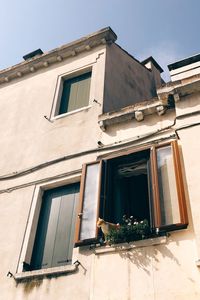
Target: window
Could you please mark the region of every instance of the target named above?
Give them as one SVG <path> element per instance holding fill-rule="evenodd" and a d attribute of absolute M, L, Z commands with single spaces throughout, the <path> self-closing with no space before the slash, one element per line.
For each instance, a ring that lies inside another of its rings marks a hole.
<path fill-rule="evenodd" d="M 62 94 L 60 100 L 60 105 L 58 111 L 58 115 L 66 113 L 83 107 L 88 106 L 89 102 L 90 85 L 91 79 L 91 72 L 89 72 L 72 78 L 66 79 L 63 80 L 62 85 Z"/>
<path fill-rule="evenodd" d="M 27 270 L 34 270 L 71 264 L 72 254 L 74 243 L 75 220 L 79 198 L 79 183 L 77 183 L 45 191 L 43 195 L 37 227 L 30 265 L 24 267 Z"/>
<path fill-rule="evenodd" d="M 124 156 L 107 161 L 107 178 L 109 178 L 106 183 L 106 194 L 109 201 L 104 201 L 101 206 L 101 213 L 104 219 L 108 218 L 114 223 L 119 223 L 122 221 L 123 215 L 132 216 L 139 221 L 146 219 L 150 221 L 150 204 L 148 182 L 150 175 L 150 169 L 149 165 L 150 151 L 148 150 Z"/>
<path fill-rule="evenodd" d="M 128 217 L 132 216 L 139 221 L 147 219 L 152 229 L 158 228 L 161 230 L 174 230 L 186 228 L 188 223 L 178 146 L 176 141 L 160 145 L 141 149 L 138 151 L 131 150 L 121 153 L 115 153 L 104 159 L 89 163 L 83 165 L 81 184 L 75 183 L 45 191 L 42 197 L 42 201 L 35 201 L 35 209 L 29 231 L 29 239 L 25 254 L 22 258 L 21 262 L 25 261 L 23 271 L 51 268 L 71 264 L 73 248 L 75 243 L 76 246 L 93 242 L 99 238 L 99 232 L 96 225 L 98 217 L 102 218 L 106 221 L 116 223 L 121 223 L 124 214 Z"/>
<path fill-rule="evenodd" d="M 83 180 L 81 190 L 82 198 L 79 215 L 79 219 L 76 239 L 78 245 L 89 240 L 97 238 L 98 232 L 96 225 L 97 218 L 100 217 L 107 221 L 115 223 L 121 223 L 123 215 L 132 216 L 139 221 L 147 219 L 152 228 L 160 228 L 160 230 L 173 230 L 186 228 L 188 224 L 184 193 L 177 142 L 173 142 L 159 146 L 154 146 L 135 152 L 128 151 L 123 155 L 113 157 L 85 165 L 83 169 Z"/>

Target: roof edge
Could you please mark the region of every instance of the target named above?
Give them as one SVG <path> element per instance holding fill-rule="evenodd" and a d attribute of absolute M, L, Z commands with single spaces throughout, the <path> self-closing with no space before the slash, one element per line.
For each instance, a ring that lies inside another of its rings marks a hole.
<path fill-rule="evenodd" d="M 77 55 L 84 51 L 88 51 L 100 45 L 105 44 L 109 44 L 113 43 L 117 40 L 117 36 L 113 30 L 109 27 L 104 28 L 100 30 L 76 40 L 44 53 L 39 56 L 36 56 L 26 61 L 23 61 L 18 64 L 12 66 L 2 70 L 0 70 L 0 84 L 8 82 L 16 78 L 18 78 L 42 68 L 47 67 L 52 64 L 60 62 L 65 59 L 69 57 Z"/>
<path fill-rule="evenodd" d="M 170 71 L 186 66 L 194 63 L 200 61 L 200 54 L 197 54 L 186 58 L 173 63 L 168 65 L 168 67 L 169 71 Z"/>

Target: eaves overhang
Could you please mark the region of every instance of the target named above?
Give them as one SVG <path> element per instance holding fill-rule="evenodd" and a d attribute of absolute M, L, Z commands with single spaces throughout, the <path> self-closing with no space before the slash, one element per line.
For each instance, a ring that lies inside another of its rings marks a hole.
<path fill-rule="evenodd" d="M 109 112 L 110 113 L 105 113 L 99 116 L 98 122 L 101 129 L 105 132 L 106 128 L 112 125 L 132 120 L 135 120 L 139 122 L 144 120 L 145 116 L 149 115 L 156 114 L 160 116 L 164 114 L 166 112 L 168 105 L 168 103 L 157 98 L 153 98 L 150 100 L 145 101 L 129 106 L 125 107 L 117 111 Z"/>
<path fill-rule="evenodd" d="M 158 97 L 163 103 L 166 102 L 169 96 L 169 95 L 173 95 L 174 97 L 175 102 L 180 100 L 181 99 L 182 100 L 187 96 L 200 92 L 200 75 L 197 75 L 190 78 L 188 78 L 184 80 L 180 80 L 176 82 L 171 82 L 162 87 L 157 90 L 157 93 Z"/>
<path fill-rule="evenodd" d="M 118 36 L 114 32 L 109 26 L 105 28 L 100 30 L 96 32 L 81 38 L 73 42 L 66 44 L 62 46 L 40 55 L 32 58 L 28 60 L 0 71 L 0 84 L 3 84 L 9 82 L 14 79 L 19 78 L 28 74 L 33 73 L 38 70 L 43 68 L 47 68 L 49 66 L 53 64 L 58 63 L 70 57 L 73 57 L 85 51 L 87 52 L 96 47 L 100 45 L 110 44 L 115 42 Z"/>
<path fill-rule="evenodd" d="M 191 64 L 193 64 L 199 61 L 200 61 L 200 55 L 199 53 L 197 54 L 184 59 L 178 61 L 174 63 L 168 65 L 169 72 L 170 71 L 175 70 Z"/>

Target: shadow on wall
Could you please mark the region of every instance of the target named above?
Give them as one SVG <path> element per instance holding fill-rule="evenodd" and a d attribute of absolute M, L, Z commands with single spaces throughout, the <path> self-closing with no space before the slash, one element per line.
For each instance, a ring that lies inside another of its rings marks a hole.
<path fill-rule="evenodd" d="M 103 133 L 111 137 L 115 137 L 117 136 L 119 131 L 121 132 L 124 130 L 137 130 L 137 132 L 143 132 L 144 134 L 155 130 L 158 129 L 158 126 L 155 126 L 163 122 L 163 116 L 159 116 L 155 114 L 153 118 L 152 115 L 145 116 L 143 121 L 139 122 L 134 119 L 134 118 L 131 120 L 125 121 L 119 124 L 115 124 L 107 127 L 105 132 Z M 166 112 L 164 119 L 167 127 L 173 124 L 175 117 L 173 110 Z M 150 127 L 156 127 L 154 128 L 150 129 L 152 128 Z M 161 127 L 165 127 L 165 125 L 163 126 Z"/>
<path fill-rule="evenodd" d="M 120 251 L 119 254 L 121 258 L 126 259 L 127 259 L 137 267 L 143 270 L 150 276 L 152 275 L 149 268 L 152 264 L 152 261 L 159 262 L 158 258 L 160 255 L 164 258 L 168 258 L 175 262 L 178 266 L 180 266 L 180 262 L 178 260 L 168 248 L 168 247 L 164 245 L 159 245 L 161 246 L 155 247 L 157 246 L 149 247 L 138 248 L 131 251 Z M 155 268 L 155 265 L 153 269 L 158 270 L 158 268 Z"/>
<path fill-rule="evenodd" d="M 48 280 L 48 284 L 45 285 L 46 291 L 47 292 L 49 292 L 49 289 L 51 280 L 60 278 L 61 277 L 68 276 L 68 274 L 62 273 L 58 274 L 56 274 L 44 276 L 39 276 L 35 278 L 29 278 L 21 280 L 16 283 L 16 288 L 20 285 L 23 289 L 24 294 L 28 294 L 26 295 L 33 293 L 36 288 L 38 291 L 41 286 L 42 288 L 43 282 L 44 280 Z M 81 263 L 80 264 L 81 270 L 77 267 L 73 273 L 73 274 L 77 274 L 79 271 L 83 272 L 83 275 L 85 275 L 87 271 Z M 69 275 L 72 276 L 72 274 Z"/>

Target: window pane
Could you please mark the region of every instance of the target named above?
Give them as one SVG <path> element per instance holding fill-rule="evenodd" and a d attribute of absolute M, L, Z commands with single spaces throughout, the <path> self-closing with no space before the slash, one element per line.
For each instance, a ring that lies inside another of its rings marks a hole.
<path fill-rule="evenodd" d="M 148 167 L 149 155 L 149 150 L 145 150 L 147 151 L 143 151 L 119 157 L 112 159 L 108 162 L 107 192 L 103 216 L 106 221 L 113 223 L 122 223 L 123 217 L 125 214 L 128 218 L 131 216 L 138 221 L 143 221 L 141 220 L 147 219 L 150 225 L 150 216 L 148 179 L 149 173 Z"/>
<path fill-rule="evenodd" d="M 157 149 L 157 154 L 158 176 L 159 192 L 160 198 L 161 220 L 161 225 L 168 225 L 180 223 L 180 216 L 178 198 L 176 186 L 176 182 L 173 159 L 172 150 L 171 146 L 168 146 Z"/>
<path fill-rule="evenodd" d="M 83 208 L 83 213 L 81 225 L 80 240 L 90 239 L 91 238 L 95 238 L 96 236 L 96 229 L 97 213 L 98 201 L 99 179 L 100 167 L 100 163 L 95 163 L 97 164 L 88 165 L 87 167 L 85 183 L 85 188 L 83 197 L 84 201 Z"/>

